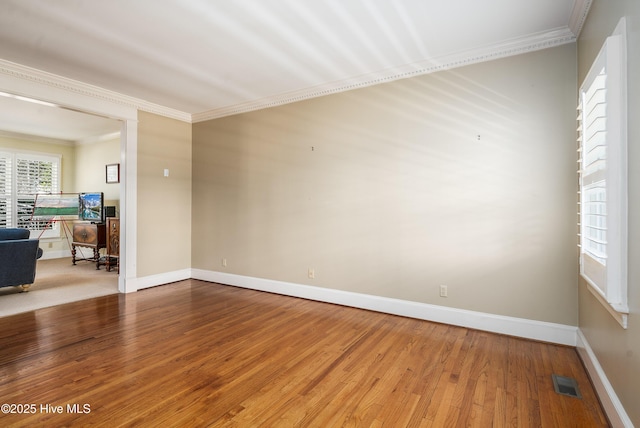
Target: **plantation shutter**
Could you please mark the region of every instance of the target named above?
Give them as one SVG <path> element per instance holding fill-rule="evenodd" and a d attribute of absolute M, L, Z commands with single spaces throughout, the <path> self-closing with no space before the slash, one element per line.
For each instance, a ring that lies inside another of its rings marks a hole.
<path fill-rule="evenodd" d="M 16 160 L 16 190 L 17 198 L 16 202 L 17 222 L 17 227 L 22 227 L 34 230 L 41 230 L 47 223 L 40 221 L 31 222 L 36 195 L 40 193 L 47 194 L 58 193 L 58 163 L 51 159 L 44 158 L 41 156 L 31 156 L 19 155 Z"/>
<path fill-rule="evenodd" d="M 0 152 L 0 227 L 14 227 L 25 228 L 35 231 L 45 231 L 41 236 L 48 237 L 59 236 L 59 228 L 55 222 L 51 223 L 46 219 L 32 219 L 33 208 L 37 194 L 43 194 L 60 193 L 60 164 L 61 156 L 30 153 L 8 152 Z"/>
<path fill-rule="evenodd" d="M 11 207 L 12 183 L 12 172 L 11 174 L 12 156 L 8 153 L 0 152 L 0 228 L 12 227 Z"/>
<path fill-rule="evenodd" d="M 627 267 L 628 262 L 627 231 L 628 215 L 627 198 L 627 98 L 626 53 L 626 21 L 622 18 L 612 36 L 608 37 L 579 90 L 579 121 L 580 239 L 580 274 L 586 281 L 589 289 L 622 326 L 626 329 L 629 310 L 628 306 Z"/>
<path fill-rule="evenodd" d="M 606 71 L 603 66 L 597 73 L 589 85 L 581 93 L 581 112 L 580 116 L 582 123 L 580 127 L 581 154 L 581 229 L 583 260 L 583 273 L 606 294 L 607 236 L 607 103 Z"/>

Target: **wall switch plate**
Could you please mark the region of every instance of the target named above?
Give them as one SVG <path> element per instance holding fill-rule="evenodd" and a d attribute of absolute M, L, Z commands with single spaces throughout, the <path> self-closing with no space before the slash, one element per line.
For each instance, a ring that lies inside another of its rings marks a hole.
<path fill-rule="evenodd" d="M 227 260 L 228 259 L 224 258 L 222 260 L 222 266 L 225 267 L 227 266 Z"/>
<path fill-rule="evenodd" d="M 313 268 L 309 268 L 308 273 L 308 278 L 313 279 L 315 278 L 315 270 Z"/>
<path fill-rule="evenodd" d="M 440 297 L 447 297 L 448 295 L 448 289 L 446 285 L 440 285 Z"/>

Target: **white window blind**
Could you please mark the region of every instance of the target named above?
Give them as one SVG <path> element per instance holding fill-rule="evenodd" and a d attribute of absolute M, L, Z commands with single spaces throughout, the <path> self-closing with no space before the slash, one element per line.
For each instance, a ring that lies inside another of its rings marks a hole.
<path fill-rule="evenodd" d="M 578 110 L 579 132 L 580 236 L 580 274 L 587 282 L 590 289 L 625 328 L 628 313 L 627 298 L 627 183 L 626 145 L 626 58 L 625 25 L 623 20 L 612 36 L 607 39 L 580 89 Z"/>
<path fill-rule="evenodd" d="M 590 86 L 582 94 L 583 99 L 581 105 L 582 115 L 582 157 L 582 204 L 583 216 L 582 221 L 583 251 L 596 262 L 604 267 L 606 263 L 607 254 L 606 247 L 606 155 L 606 111 L 606 71 L 602 67 Z M 603 281 L 602 286 L 606 288 L 606 281 Z"/>
<path fill-rule="evenodd" d="M 13 223 L 11 216 L 11 196 L 12 192 L 11 167 L 12 157 L 7 153 L 0 152 L 0 227 L 2 228 L 11 227 Z"/>
<path fill-rule="evenodd" d="M 16 227 L 25 228 L 36 231 L 44 237 L 59 236 L 58 223 L 50 223 L 46 220 L 32 219 L 33 208 L 37 194 L 60 193 L 60 156 L 39 154 L 12 152 L 0 152 L 0 227 Z"/>

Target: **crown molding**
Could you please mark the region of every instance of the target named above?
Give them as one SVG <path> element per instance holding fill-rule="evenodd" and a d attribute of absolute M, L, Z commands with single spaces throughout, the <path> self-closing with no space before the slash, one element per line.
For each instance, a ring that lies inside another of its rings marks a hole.
<path fill-rule="evenodd" d="M 497 45 L 462 52 L 444 57 L 412 63 L 352 78 L 291 92 L 280 94 L 270 97 L 193 114 L 192 121 L 194 123 L 277 106 L 331 94 L 343 92 L 398 80 L 427 74 L 526 53 L 571 43 L 576 41 L 576 36 L 567 26 L 553 31 L 536 34 Z"/>
<path fill-rule="evenodd" d="M 120 139 L 121 135 L 120 130 L 115 132 L 109 133 L 101 135 L 93 136 L 81 139 L 75 141 L 75 145 L 90 145 L 96 143 L 104 142 L 113 140 Z"/>
<path fill-rule="evenodd" d="M 589 11 L 593 0 L 575 0 L 569 22 L 569 27 L 573 34 L 577 37 L 579 36 Z"/>
<path fill-rule="evenodd" d="M 74 146 L 75 142 L 71 140 L 53 138 L 27 134 L 16 132 L 10 131 L 0 130 L 0 138 L 12 139 L 17 140 L 32 142 L 52 144 L 62 145 L 67 146 Z"/>
<path fill-rule="evenodd" d="M 572 28 L 566 27 L 552 31 L 540 33 L 496 45 L 462 52 L 438 58 L 411 63 L 351 78 L 319 85 L 233 105 L 192 114 L 163 106 L 85 83 L 1 59 L 0 60 L 0 74 L 11 76 L 45 85 L 51 87 L 83 95 L 190 123 L 194 123 L 277 106 L 403 79 L 526 53 L 558 46 L 576 41 L 576 34 Z M 580 29 L 592 0 L 576 0 L 572 21 Z"/>
<path fill-rule="evenodd" d="M 105 89 L 100 87 L 64 77 L 26 66 L 1 59 L 0 60 L 0 74 L 6 75 L 34 82 L 54 88 L 80 94 L 94 98 L 111 102 L 116 104 L 123 105 L 167 117 L 187 122 L 191 122 L 191 114 L 180 111 L 143 100 Z"/>

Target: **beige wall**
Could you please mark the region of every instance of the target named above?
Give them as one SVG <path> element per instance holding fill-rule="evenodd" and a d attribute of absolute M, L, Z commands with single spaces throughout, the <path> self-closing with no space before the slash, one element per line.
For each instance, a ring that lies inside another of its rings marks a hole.
<path fill-rule="evenodd" d="M 191 209 L 192 201 L 191 178 L 191 124 L 140 111 L 139 116 L 138 132 L 137 193 L 137 276 L 141 277 L 191 268 Z M 163 177 L 164 168 L 169 169 L 169 177 Z"/>
<path fill-rule="evenodd" d="M 577 324 L 575 141 L 576 57 L 575 44 L 555 48 L 245 114 L 193 124 L 193 268 L 225 272 L 371 294 L 504 315 L 573 325 Z M 439 298 L 439 285 L 448 285 L 449 298 Z M 307 277 L 308 267 L 315 269 L 315 280 Z M 229 263 L 225 269 L 220 262 L 225 257 Z"/>
<path fill-rule="evenodd" d="M 112 205 L 117 207 L 117 215 L 119 212 L 120 188 L 119 184 L 106 184 L 105 164 L 120 163 L 120 137 L 111 140 L 88 143 L 76 143 L 75 148 L 75 157 L 76 159 L 74 171 L 75 179 L 73 190 L 74 193 L 91 192 L 102 192 L 104 195 L 104 201 L 105 205 Z M 73 230 L 72 224 L 69 224 L 69 231 Z M 65 241 L 63 244 L 68 249 L 68 245 Z M 105 253 L 107 249 L 103 249 L 102 252 Z"/>
<path fill-rule="evenodd" d="M 581 279 L 579 286 L 579 325 L 622 403 L 635 426 L 640 426 L 640 341 L 640 266 L 637 262 L 640 258 L 640 176 L 640 172 L 637 167 L 640 163 L 640 121 L 640 83 L 637 77 L 640 73 L 640 2 L 636 0 L 595 0 L 593 4 L 578 43 L 579 71 L 579 83 L 583 80 L 607 36 L 611 34 L 622 16 L 627 16 L 628 44 L 628 153 L 629 178 L 628 201 L 629 205 L 628 244 L 628 265 L 629 309 L 628 329 L 624 330 L 591 294 Z"/>
<path fill-rule="evenodd" d="M 105 205 L 114 205 L 119 208 L 120 192 L 120 185 L 112 183 L 106 184 L 106 173 L 105 168 L 107 164 L 116 164 L 120 163 L 121 143 L 119 137 L 111 140 L 85 144 L 80 144 L 76 146 L 76 173 L 75 192 L 100 192 L 104 193 Z"/>

